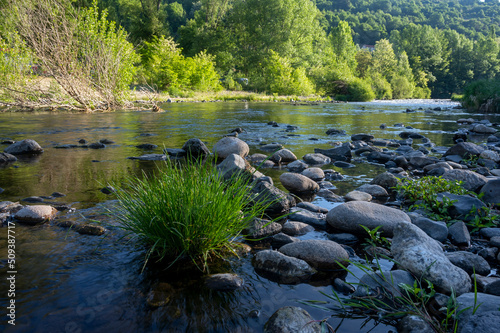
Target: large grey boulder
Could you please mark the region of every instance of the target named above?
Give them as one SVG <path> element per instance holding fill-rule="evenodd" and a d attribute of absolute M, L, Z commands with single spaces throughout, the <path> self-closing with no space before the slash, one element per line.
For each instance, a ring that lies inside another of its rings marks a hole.
<path fill-rule="evenodd" d="M 309 178 L 300 174 L 294 173 L 283 173 L 280 177 L 280 181 L 285 188 L 291 192 L 299 193 L 308 192 L 315 192 L 320 189 L 318 184 Z"/>
<path fill-rule="evenodd" d="M 350 162 L 352 158 L 352 153 L 350 147 L 347 145 L 342 145 L 342 146 L 335 148 L 327 149 L 323 149 L 315 148 L 313 152 L 324 155 L 328 157 L 333 161 L 343 161 Z"/>
<path fill-rule="evenodd" d="M 315 269 L 324 270 L 339 269 L 339 263 L 346 266 L 348 263 L 349 255 L 343 247 L 334 241 L 311 239 L 287 244 L 283 246 L 278 251 L 288 256 L 289 256 L 304 260 Z"/>
<path fill-rule="evenodd" d="M 38 154 L 43 153 L 43 149 L 35 140 L 29 139 L 24 139 L 24 140 L 14 143 L 5 148 L 4 152 L 10 154 L 14 155 L 31 154 Z"/>
<path fill-rule="evenodd" d="M 500 204 L 500 178 L 496 178 L 498 179 L 492 179 L 490 180 L 481 188 L 480 193 L 484 193 L 482 200 L 487 203 L 492 204 Z"/>
<path fill-rule="evenodd" d="M 277 251 L 269 250 L 258 251 L 253 261 L 253 266 L 258 273 L 274 281 L 277 281 L 281 283 L 293 284 L 302 282 L 308 280 L 311 276 L 317 272 L 308 264 L 303 260 L 288 256 L 285 255 Z"/>
<path fill-rule="evenodd" d="M 369 184 L 365 184 L 355 189 L 358 191 L 364 192 L 369 194 L 373 197 L 385 197 L 389 196 L 389 195 L 386 189 L 379 185 Z"/>
<path fill-rule="evenodd" d="M 429 237 L 426 233 L 416 226 L 410 223 L 399 223 L 394 229 L 394 236 L 392 240 L 391 251 L 394 258 L 400 267 L 409 271 L 416 276 L 428 280 L 433 283 L 438 291 L 449 294 L 453 291 L 458 295 L 469 292 L 471 288 L 471 280 L 468 274 L 462 269 L 452 264 L 437 241 Z"/>
<path fill-rule="evenodd" d="M 296 173 L 300 173 L 309 167 L 308 164 L 304 163 L 303 161 L 297 160 L 296 161 L 289 163 L 287 166 L 288 171 Z"/>
<path fill-rule="evenodd" d="M 216 154 L 219 159 L 224 159 L 232 154 L 236 154 L 244 158 L 248 155 L 249 151 L 249 147 L 247 143 L 235 137 L 225 137 L 220 140 L 214 145 L 213 150 L 214 154 Z"/>
<path fill-rule="evenodd" d="M 324 179 L 325 177 L 324 171 L 320 168 L 316 167 L 310 167 L 312 168 L 308 168 L 301 172 L 301 174 L 315 181 L 319 181 Z"/>
<path fill-rule="evenodd" d="M 366 231 L 360 226 L 362 225 L 372 230 L 380 225 L 379 230 L 389 237 L 393 236 L 393 229 L 401 222 L 411 223 L 410 217 L 405 212 L 389 207 L 375 203 L 360 201 L 350 201 L 331 209 L 326 216 L 327 223 L 335 229 L 359 235 L 366 235 Z"/>
<path fill-rule="evenodd" d="M 438 202 L 442 202 L 446 199 L 452 201 L 452 203 L 448 210 L 451 217 L 464 220 L 469 220 L 473 217 L 471 212 L 482 208 L 486 206 L 482 201 L 474 197 L 467 195 L 459 195 L 453 194 L 446 192 L 438 193 L 437 198 Z"/>
<path fill-rule="evenodd" d="M 313 165 L 318 165 L 327 164 L 331 162 L 331 158 L 322 154 L 318 153 L 310 153 L 303 156 L 303 160 L 308 164 Z"/>
<path fill-rule="evenodd" d="M 203 157 L 210 154 L 210 151 L 206 145 L 200 139 L 196 138 L 191 138 L 183 145 L 182 150 L 184 150 L 188 156 L 191 156 L 196 158 L 201 157 Z"/>
<path fill-rule="evenodd" d="M 321 325 L 312 318 L 309 313 L 301 308 L 297 307 L 286 306 L 276 311 L 264 325 L 264 333 L 318 333 L 322 332 Z"/>
<path fill-rule="evenodd" d="M 33 225 L 45 222 L 53 219 L 57 213 L 57 209 L 51 206 L 45 205 L 35 205 L 33 206 L 26 206 L 17 212 L 14 216 L 15 219 L 22 223 Z"/>
<path fill-rule="evenodd" d="M 245 230 L 243 230 L 243 234 L 247 236 L 249 239 L 258 241 L 276 234 L 280 233 L 282 229 L 282 225 L 278 223 L 263 219 L 255 218 Z"/>
<path fill-rule="evenodd" d="M 450 180 L 455 180 L 464 182 L 462 186 L 466 189 L 470 191 L 478 191 L 486 184 L 488 180 L 486 177 L 479 174 L 475 172 L 470 170 L 458 169 L 451 170 L 447 170 L 442 177 L 443 179 Z"/>
<path fill-rule="evenodd" d="M 243 175 L 247 170 L 247 166 L 246 162 L 240 155 L 234 154 L 229 154 L 217 167 L 218 171 L 223 178 L 228 180 L 238 175 Z"/>
<path fill-rule="evenodd" d="M 470 142 L 460 142 L 448 149 L 446 152 L 443 156 L 457 155 L 463 158 L 465 157 L 472 156 L 477 156 L 481 154 L 484 150 L 484 148 Z"/>
<path fill-rule="evenodd" d="M 283 215 L 288 213 L 291 208 L 295 205 L 295 201 L 294 197 L 288 194 L 267 182 L 259 182 L 252 188 L 252 192 L 256 195 L 251 198 L 253 203 L 259 202 L 264 205 L 269 204 L 265 211 L 265 213 L 274 218 L 279 217 Z"/>
<path fill-rule="evenodd" d="M 489 295 L 482 293 L 477 293 L 477 294 L 470 292 L 459 296 L 457 300 L 459 307 L 456 312 L 458 315 L 458 333 L 497 333 L 500 326 L 500 313 L 499 308 L 500 300 L 500 296 Z"/>

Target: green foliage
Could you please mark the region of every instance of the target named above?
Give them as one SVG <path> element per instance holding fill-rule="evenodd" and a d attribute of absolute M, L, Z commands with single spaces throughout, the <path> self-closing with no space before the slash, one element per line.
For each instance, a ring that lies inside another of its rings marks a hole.
<path fill-rule="evenodd" d="M 463 106 L 470 110 L 487 112 L 500 113 L 500 80 L 479 80 L 470 84 L 465 88 L 462 103 Z"/>
<path fill-rule="evenodd" d="M 203 51 L 193 57 L 186 57 L 181 54 L 181 49 L 179 49 L 172 38 L 159 37 L 154 39 L 150 42 L 144 42 L 144 47 L 142 51 L 143 75 L 145 81 L 156 86 L 160 89 L 166 89 L 172 92 L 183 90 L 215 91 L 220 89 L 219 76 L 215 70 L 214 58 Z"/>
<path fill-rule="evenodd" d="M 312 94 L 314 91 L 314 86 L 308 78 L 303 68 L 293 68 L 288 59 L 281 57 L 275 52 L 271 50 L 269 56 L 263 64 L 261 71 L 250 76 L 251 83 L 254 88 L 260 91 L 265 91 L 271 94 L 286 95 L 297 95 L 306 96 Z"/>
<path fill-rule="evenodd" d="M 382 236 L 380 231 L 378 231 L 381 227 L 382 226 L 377 226 L 377 227 L 371 230 L 367 227 L 363 225 L 359 225 L 368 233 L 369 238 L 365 238 L 366 242 L 364 245 L 367 246 L 380 247 L 384 248 L 389 249 L 391 245 L 390 241 L 385 237 Z"/>
<path fill-rule="evenodd" d="M 371 80 L 371 85 L 377 99 L 383 100 L 388 99 L 392 99 L 393 97 L 392 87 L 390 83 L 387 81 L 385 77 L 378 73 L 372 73 L 370 78 Z"/>
<path fill-rule="evenodd" d="M 255 217 L 261 217 L 267 205 L 257 203 L 248 207 L 248 197 L 252 188 L 247 186 L 247 179 L 241 176 L 235 176 L 226 182 L 210 163 L 190 162 L 184 165 L 179 165 L 169 161 L 157 176 L 146 176 L 142 179 L 130 179 L 126 189 L 117 190 L 119 209 L 117 216 L 123 225 L 124 229 L 129 231 L 146 245 L 148 249 L 146 261 L 151 255 L 174 262 L 181 259 L 191 259 L 197 266 L 200 262 L 205 270 L 210 258 L 220 256 L 227 251 L 234 252 L 235 242 L 240 236 L 242 231 Z"/>
<path fill-rule="evenodd" d="M 365 80 L 358 78 L 353 78 L 347 82 L 347 100 L 352 101 L 362 101 L 360 102 L 370 101 L 375 98 L 375 94 L 373 91 L 369 82 Z"/>
<path fill-rule="evenodd" d="M 357 66 L 356 58 L 357 48 L 353 41 L 352 35 L 352 31 L 348 23 L 344 21 L 340 21 L 337 27 L 332 30 L 329 36 L 330 41 L 331 41 L 336 58 L 337 62 L 346 63 L 353 72 Z"/>

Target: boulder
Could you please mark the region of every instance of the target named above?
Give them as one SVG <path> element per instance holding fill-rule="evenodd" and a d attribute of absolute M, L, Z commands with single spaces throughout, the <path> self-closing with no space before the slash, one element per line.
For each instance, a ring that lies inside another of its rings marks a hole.
<path fill-rule="evenodd" d="M 491 127 L 487 126 L 483 124 L 472 125 L 471 131 L 480 134 L 493 134 L 497 132 L 497 130 Z"/>
<path fill-rule="evenodd" d="M 343 145 L 340 147 L 328 149 L 323 149 L 315 148 L 314 151 L 316 153 L 322 154 L 328 157 L 333 161 L 343 161 L 350 162 L 352 158 L 351 148 L 347 145 Z"/>
<path fill-rule="evenodd" d="M 322 154 L 318 153 L 310 153 L 303 156 L 304 163 L 305 162 L 310 165 L 320 165 L 327 164 L 331 162 L 331 158 Z"/>
<path fill-rule="evenodd" d="M 373 273 L 368 273 L 363 275 L 358 283 L 356 290 L 353 295 L 353 297 L 365 297 L 380 294 L 379 299 L 384 302 L 390 302 L 395 300 L 383 296 L 386 295 L 392 295 L 396 297 L 402 295 L 406 295 L 404 289 L 400 287 L 400 284 L 405 284 L 413 287 L 415 279 L 409 272 L 402 270 L 395 270 L 393 271 L 388 271 Z"/>
<path fill-rule="evenodd" d="M 374 139 L 374 136 L 372 135 L 361 133 L 359 134 L 353 134 L 351 137 L 351 141 L 370 141 Z"/>
<path fill-rule="evenodd" d="M 17 161 L 17 159 L 14 155 L 7 153 L 0 153 L 0 165 L 3 164 L 12 163 L 16 161 Z"/>
<path fill-rule="evenodd" d="M 313 204 L 309 202 L 299 202 L 297 205 L 297 207 L 305 209 L 311 212 L 318 213 L 328 214 L 328 209 Z"/>
<path fill-rule="evenodd" d="M 287 166 L 288 171 L 295 173 L 300 173 L 309 167 L 308 166 L 308 165 L 302 161 L 298 160 L 295 161 L 290 163 Z"/>
<path fill-rule="evenodd" d="M 281 232 L 271 237 L 271 245 L 272 247 L 277 249 L 289 243 L 301 241 L 298 238 L 287 235 Z"/>
<path fill-rule="evenodd" d="M 197 158 L 206 156 L 210 154 L 210 151 L 205 144 L 200 139 L 196 138 L 191 138 L 185 142 L 182 148 L 186 153 L 188 155 Z"/>
<path fill-rule="evenodd" d="M 264 325 L 264 333 L 318 333 L 323 332 L 321 325 L 310 316 L 309 313 L 301 308 L 297 307 L 286 306 L 276 311 Z"/>
<path fill-rule="evenodd" d="M 363 225 L 371 230 L 379 226 L 382 233 L 390 238 L 393 234 L 393 229 L 401 222 L 411 223 L 410 217 L 402 211 L 389 207 L 375 203 L 360 201 L 349 201 L 330 210 L 326 217 L 327 223 L 335 229 L 358 235 L 366 236 L 366 231 L 360 226 Z"/>
<path fill-rule="evenodd" d="M 309 178 L 300 174 L 294 173 L 284 173 L 280 175 L 280 181 L 285 188 L 291 192 L 299 193 L 308 192 L 317 192 L 319 189 L 319 185 L 315 182 Z"/>
<path fill-rule="evenodd" d="M 313 180 L 314 181 L 319 181 L 325 178 L 325 175 L 322 169 L 317 167 L 312 167 L 304 170 L 301 174 Z"/>
<path fill-rule="evenodd" d="M 432 238 L 442 243 L 446 241 L 448 237 L 448 228 L 445 222 L 439 221 L 435 221 L 425 217 L 419 214 L 411 212 L 413 213 L 408 213 L 411 219 L 411 222 L 417 226 L 421 229 L 428 235 Z"/>
<path fill-rule="evenodd" d="M 239 289 L 243 286 L 244 282 L 242 278 L 235 274 L 225 273 L 219 274 L 213 274 L 208 276 L 205 280 L 205 284 L 208 288 L 219 291 L 231 291 Z"/>
<path fill-rule="evenodd" d="M 372 200 L 372 196 L 369 194 L 368 193 L 354 190 L 348 193 L 344 196 L 345 201 L 364 201 L 368 202 Z"/>
<path fill-rule="evenodd" d="M 474 197 L 467 195 L 460 195 L 452 194 L 447 192 L 443 192 L 437 194 L 437 201 L 442 202 L 446 199 L 452 201 L 451 205 L 448 210 L 448 213 L 451 217 L 468 221 L 472 219 L 477 211 L 482 208 L 486 206 L 482 201 Z"/>
<path fill-rule="evenodd" d="M 325 218 L 325 214 L 312 212 L 308 210 L 300 208 L 295 207 L 290 210 L 290 214 L 288 217 L 288 219 L 305 223 L 319 229 L 326 229 L 327 225 Z"/>
<path fill-rule="evenodd" d="M 33 225 L 51 220 L 55 217 L 57 211 L 54 207 L 45 205 L 36 205 L 32 206 L 26 206 L 17 212 L 14 216 L 15 219 L 22 223 Z"/>
<path fill-rule="evenodd" d="M 247 236 L 250 240 L 258 241 L 273 235 L 280 233 L 282 229 L 282 225 L 278 223 L 263 219 L 255 218 L 245 230 L 243 230 L 243 234 Z"/>
<path fill-rule="evenodd" d="M 450 252 L 446 253 L 446 257 L 456 266 L 460 267 L 470 275 L 474 273 L 485 276 L 491 273 L 491 268 L 487 261 L 482 257 L 476 254 L 470 252 L 464 251 L 458 251 L 454 252 Z"/>
<path fill-rule="evenodd" d="M 247 168 L 246 162 L 240 155 L 234 154 L 229 154 L 224 160 L 224 161 L 217 165 L 217 169 L 220 174 L 224 179 L 228 180 L 238 175 L 241 175 L 246 172 Z"/>
<path fill-rule="evenodd" d="M 307 234 L 309 232 L 313 231 L 314 229 L 315 228 L 310 225 L 302 222 L 292 221 L 288 221 L 282 225 L 282 232 L 287 235 L 292 236 L 299 236 Z"/>
<path fill-rule="evenodd" d="M 267 182 L 259 182 L 252 188 L 252 192 L 256 195 L 252 197 L 252 202 L 259 202 L 265 205 L 269 204 L 265 211 L 265 213 L 274 218 L 279 217 L 288 213 L 291 208 L 295 205 L 295 199 L 290 195 L 279 189 L 271 184 Z"/>
<path fill-rule="evenodd" d="M 446 156 L 457 155 L 463 158 L 465 157 L 472 156 L 479 156 L 484 150 L 485 149 L 473 143 L 469 142 L 460 142 L 448 149 L 443 156 Z"/>
<path fill-rule="evenodd" d="M 463 182 L 462 186 L 466 189 L 470 191 L 479 191 L 488 181 L 486 177 L 479 174 L 475 172 L 470 170 L 459 169 L 447 170 L 442 177 L 447 180 L 454 180 Z"/>
<path fill-rule="evenodd" d="M 271 156 L 269 159 L 278 164 L 282 163 L 286 164 L 297 160 L 297 158 L 294 153 L 287 149 L 280 149 Z"/>
<path fill-rule="evenodd" d="M 394 187 L 396 187 L 399 182 L 400 182 L 398 178 L 391 173 L 387 172 L 378 175 L 369 183 L 373 185 L 378 185 L 384 188 L 389 192 L 392 192 Z"/>
<path fill-rule="evenodd" d="M 249 147 L 247 143 L 235 137 L 224 137 L 215 144 L 213 148 L 213 153 L 216 154 L 219 159 L 224 159 L 230 155 L 233 154 L 239 155 L 243 158 L 247 156 L 249 152 Z"/>
<path fill-rule="evenodd" d="M 500 178 L 495 178 L 497 179 L 491 179 L 481 188 L 480 193 L 484 193 L 483 197 L 482 198 L 483 201 L 489 204 L 494 204 L 499 205 L 500 203 Z"/>
<path fill-rule="evenodd" d="M 463 221 L 459 221 L 454 223 L 448 228 L 450 241 L 454 244 L 454 245 L 462 247 L 470 247 L 471 243 L 471 237 L 466 225 Z"/>
<path fill-rule="evenodd" d="M 277 281 L 281 283 L 294 284 L 306 281 L 317 272 L 312 267 L 303 260 L 287 256 L 277 251 L 269 250 L 258 251 L 253 261 L 253 265 L 257 273 L 266 277 L 274 281 Z"/>
<path fill-rule="evenodd" d="M 355 189 L 358 191 L 364 192 L 369 194 L 373 197 L 385 197 L 389 196 L 389 195 L 386 189 L 379 185 L 365 184 Z"/>
<path fill-rule="evenodd" d="M 347 133 L 343 130 L 332 128 L 330 129 L 329 128 L 326 132 L 327 135 L 344 135 Z"/>
<path fill-rule="evenodd" d="M 469 292 L 472 286 L 470 277 L 464 270 L 452 264 L 443 251 L 441 245 L 416 226 L 410 223 L 399 223 L 394 229 L 394 236 L 392 240 L 391 251 L 394 258 L 400 267 L 423 279 L 428 280 L 435 285 L 436 290 L 449 294 L 454 290 L 457 295 Z"/>
<path fill-rule="evenodd" d="M 478 156 L 482 159 L 485 159 L 490 160 L 496 163 L 500 162 L 500 156 L 497 152 L 490 150 L 485 150 Z"/>
<path fill-rule="evenodd" d="M 497 296 L 480 293 L 476 294 L 471 292 L 459 296 L 457 300 L 459 307 L 456 312 L 458 315 L 458 333 L 474 333 L 478 332 L 485 333 L 497 333 L 500 326 L 500 311 L 498 311 L 500 300 L 500 296 Z"/>
<path fill-rule="evenodd" d="M 24 140 L 16 142 L 8 146 L 4 151 L 5 153 L 13 155 L 34 154 L 40 154 L 44 151 L 40 145 L 34 140 L 30 139 L 24 139 Z"/>
<path fill-rule="evenodd" d="M 286 244 L 278 250 L 285 255 L 304 260 L 313 268 L 321 270 L 331 270 L 340 268 L 339 263 L 343 265 L 348 265 L 349 255 L 342 246 L 333 241 L 327 240 L 309 239 L 311 240 L 307 240 Z"/>

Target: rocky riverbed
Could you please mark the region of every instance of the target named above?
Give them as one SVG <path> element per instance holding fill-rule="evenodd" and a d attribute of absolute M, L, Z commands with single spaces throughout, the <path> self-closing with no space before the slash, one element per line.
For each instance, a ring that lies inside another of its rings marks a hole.
<path fill-rule="evenodd" d="M 476 312 L 464 311 L 459 318 L 459 332 L 494 331 L 495 323 L 500 322 L 498 307 L 500 303 L 500 277 L 496 274 L 500 261 L 500 230 L 494 223 L 486 227 L 472 223 L 486 217 L 480 207 L 488 207 L 489 221 L 494 221 L 500 201 L 500 136 L 497 125 L 484 121 L 480 122 L 469 117 L 457 120 L 455 143 L 447 147 L 437 145 L 418 131 L 402 128 L 397 139 L 378 138 L 369 133 L 350 133 L 350 139 L 336 142 L 329 148 L 316 148 L 300 156 L 281 142 L 264 142 L 258 145 L 238 138 L 245 128 L 228 129 L 227 136 L 215 142 L 210 148 L 201 139 L 191 138 L 180 147 L 166 147 L 159 153 L 150 153 L 129 157 L 144 161 L 159 161 L 191 155 L 199 156 L 215 154 L 220 158 L 216 170 L 228 177 L 235 173 L 245 173 L 255 182 L 253 200 L 273 200 L 267 212 L 271 219 L 288 214 L 286 218 L 274 221 L 256 220 L 246 231 L 247 237 L 262 240 L 248 243 L 252 268 L 264 279 L 287 286 L 320 284 L 333 286 L 338 293 L 352 299 L 382 295 L 401 293 L 399 283 L 413 285 L 415 279 L 432 283 L 436 292 L 432 300 L 444 306 L 451 295 L 456 295 L 461 308 L 483 303 Z M 28 197 L 19 202 L 3 201 L 0 205 L 0 217 L 4 223 L 13 222 L 36 228 L 51 226 L 90 237 L 117 237 L 121 232 L 108 217 L 82 210 L 83 219 L 78 218 L 79 211 L 66 205 L 50 204 L 63 193 L 54 193 L 45 197 Z M 422 210 L 410 210 L 410 203 L 396 193 L 395 188 L 406 179 L 418 179 L 426 176 L 438 176 L 448 180 L 461 181 L 464 188 L 482 195 L 476 196 L 441 193 L 440 200 L 454 200 L 447 214 L 453 218 L 448 224 Z M 270 332 L 320 332 L 322 318 L 311 316 L 308 306 L 286 306 L 259 320 L 266 322 L 252 330 Z M 343 180 L 343 171 L 363 164 L 386 170 L 371 178 L 370 182 L 341 194 L 337 194 L 335 183 Z M 218 293 L 236 293 L 249 287 L 243 278 L 231 271 L 222 271 L 206 278 L 206 287 Z M 28 139 L 9 143 L 0 157 L 0 162 L 5 166 L 12 165 L 18 157 L 48 153 L 36 141 Z M 168 307 L 176 289 L 159 281 L 144 295 L 145 303 L 154 308 Z M 342 267 L 352 262 L 373 266 L 373 258 L 385 258 L 377 276 L 392 276 L 385 280 L 362 273 L 355 277 L 344 272 Z M 57 149 L 105 149 L 114 142 L 85 143 L 69 147 L 58 145 Z M 400 331 L 411 331 L 418 319 L 409 316 L 398 319 Z M 365 244 L 368 234 L 366 229 L 379 231 L 385 242 Z M 331 128 L 327 130 L 328 136 L 345 135 L 341 129 Z M 432 331 L 432 327 L 425 321 L 421 324 L 424 331 Z M 477 300 L 474 304 L 474 284 L 478 286 Z M 267 176 L 279 169 L 279 177 Z M 114 189 L 102 187 L 111 196 Z M 363 282 L 359 286 L 348 284 L 359 280 Z M 296 130 L 291 124 L 288 134 Z M 265 126 L 283 125 L 272 122 Z"/>

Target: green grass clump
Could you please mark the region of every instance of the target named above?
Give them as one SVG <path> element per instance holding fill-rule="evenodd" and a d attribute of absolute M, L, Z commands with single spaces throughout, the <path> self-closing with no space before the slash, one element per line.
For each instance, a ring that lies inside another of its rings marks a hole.
<path fill-rule="evenodd" d="M 255 217 L 261 217 L 267 205 L 257 203 L 250 206 L 246 202 L 252 187 L 247 186 L 247 179 L 237 175 L 226 182 L 210 163 L 191 162 L 181 165 L 169 161 L 157 176 L 146 176 L 142 179 L 134 178 L 129 180 L 127 189 L 117 190 L 119 207 L 117 216 L 124 228 L 132 233 L 148 247 L 146 262 L 152 254 L 160 259 L 170 260 L 171 265 L 180 259 L 190 258 L 200 269 L 206 270 L 209 258 L 220 256 L 229 250 L 234 253 L 236 242 L 242 231 Z"/>

